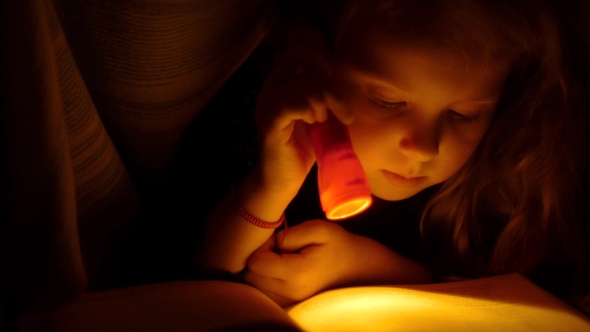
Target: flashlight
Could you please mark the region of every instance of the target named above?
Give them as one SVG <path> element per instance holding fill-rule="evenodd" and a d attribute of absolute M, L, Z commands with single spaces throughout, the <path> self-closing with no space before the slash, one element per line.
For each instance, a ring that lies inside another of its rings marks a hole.
<path fill-rule="evenodd" d="M 372 204 L 371 192 L 366 175 L 358 158 L 353 149 L 347 127 L 343 124 L 328 109 L 328 117 L 326 121 L 313 123 L 308 128 L 318 167 L 318 186 L 322 208 L 328 220 L 338 220 L 353 216 L 367 209 Z"/>

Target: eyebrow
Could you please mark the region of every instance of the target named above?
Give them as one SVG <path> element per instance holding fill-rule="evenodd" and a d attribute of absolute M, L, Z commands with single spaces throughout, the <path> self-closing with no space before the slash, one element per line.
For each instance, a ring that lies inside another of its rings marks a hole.
<path fill-rule="evenodd" d="M 348 64 L 357 72 L 364 76 L 369 77 L 379 82 L 379 84 L 392 88 L 408 95 L 413 95 L 407 91 L 407 88 L 403 89 L 396 84 L 391 83 L 394 78 L 392 77 L 385 77 L 381 75 L 376 71 L 369 66 L 359 66 L 356 64 L 348 62 Z M 484 97 L 480 98 L 476 98 L 471 100 L 467 100 L 456 103 L 457 104 L 482 104 L 482 108 L 483 107 L 488 104 L 491 104 L 498 101 L 500 97 Z"/>
<path fill-rule="evenodd" d="M 496 102 L 499 99 L 497 98 L 477 98 L 479 99 L 468 100 L 460 102 L 460 103 L 464 103 L 481 104 L 488 104 Z"/>
<path fill-rule="evenodd" d="M 373 79 L 378 81 L 380 85 L 387 86 L 388 88 L 392 88 L 396 90 L 398 90 L 406 94 L 411 95 L 411 93 L 407 91 L 407 88 L 402 88 L 397 84 L 395 84 L 391 83 L 391 78 L 385 77 L 376 73 L 376 72 L 372 71 L 370 72 L 366 72 L 362 74 L 369 77 Z"/>
<path fill-rule="evenodd" d="M 409 95 L 413 95 L 409 92 L 399 87 L 398 85 L 391 83 L 391 78 L 384 77 L 380 75 L 374 71 L 367 71 L 362 74 L 377 80 L 380 85 L 386 86 L 402 92 Z M 499 97 L 483 97 L 481 98 L 475 98 L 475 99 L 460 101 L 455 104 L 480 104 L 484 105 L 493 103 L 498 101 Z"/>
<path fill-rule="evenodd" d="M 498 98 L 490 97 L 485 97 L 481 98 L 477 98 L 468 100 L 464 100 L 456 103 L 454 104 L 473 104 L 482 105 L 484 106 L 495 102 L 499 99 Z M 387 86 L 388 88 L 392 88 L 396 90 L 398 90 L 406 94 L 411 96 L 412 94 L 405 90 L 400 88 L 397 86 L 391 83 L 387 82 L 380 78 L 376 76 L 375 77 L 375 78 L 379 78 L 379 81 L 380 85 Z"/>

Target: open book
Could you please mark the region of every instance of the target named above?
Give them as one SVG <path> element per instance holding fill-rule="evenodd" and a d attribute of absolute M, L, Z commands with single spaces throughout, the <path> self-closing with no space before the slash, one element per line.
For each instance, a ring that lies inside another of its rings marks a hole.
<path fill-rule="evenodd" d="M 287 308 L 281 308 L 262 293 L 247 285 L 221 281 L 181 281 L 139 286 L 130 288 L 85 294 L 78 302 L 49 316 L 21 318 L 20 331 L 170 331 L 400 331 L 590 331 L 590 319 L 518 274 L 500 276 L 474 280 L 424 285 L 351 287 L 327 291 Z"/>
<path fill-rule="evenodd" d="M 324 292 L 287 309 L 289 316 L 295 320 L 300 328 L 307 331 L 590 331 L 590 319 L 518 274 L 510 274 L 501 276 L 466 281 L 412 286 L 361 287 L 345 288 Z"/>

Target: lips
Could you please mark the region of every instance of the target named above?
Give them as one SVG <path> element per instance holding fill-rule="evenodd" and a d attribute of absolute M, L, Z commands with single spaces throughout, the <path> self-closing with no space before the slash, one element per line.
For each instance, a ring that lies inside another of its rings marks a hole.
<path fill-rule="evenodd" d="M 383 169 L 383 173 L 388 181 L 395 186 L 403 188 L 414 188 L 418 186 L 424 182 L 428 178 L 424 176 L 416 177 L 412 177 L 408 178 L 396 173 L 391 172 Z"/>

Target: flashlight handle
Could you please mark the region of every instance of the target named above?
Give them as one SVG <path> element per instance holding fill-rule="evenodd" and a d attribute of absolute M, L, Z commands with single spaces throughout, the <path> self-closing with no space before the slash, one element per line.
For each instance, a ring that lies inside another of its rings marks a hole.
<path fill-rule="evenodd" d="M 372 201 L 370 189 L 366 175 L 352 145 L 347 127 L 338 120 L 329 110 L 328 117 L 326 121 L 309 125 L 309 134 L 316 157 L 318 168 L 318 186 L 322 208 L 328 219 L 334 220 L 343 219 L 359 213 L 368 208 Z"/>

